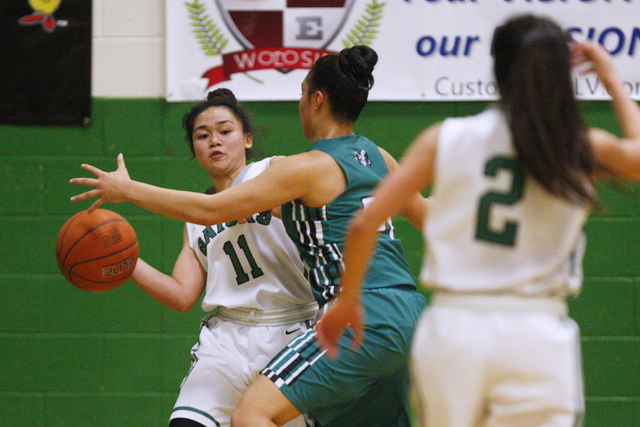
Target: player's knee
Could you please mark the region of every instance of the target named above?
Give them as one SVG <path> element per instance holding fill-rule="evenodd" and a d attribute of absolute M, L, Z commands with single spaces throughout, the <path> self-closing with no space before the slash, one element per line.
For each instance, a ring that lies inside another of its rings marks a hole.
<path fill-rule="evenodd" d="M 204 425 L 195 421 L 189 419 L 181 418 L 175 418 L 170 421 L 169 427 L 205 427 Z"/>
<path fill-rule="evenodd" d="M 231 419 L 231 427 L 247 427 L 251 426 L 250 420 L 252 415 L 247 411 L 240 405 L 232 412 Z"/>
<path fill-rule="evenodd" d="M 249 404 L 243 404 L 243 400 L 241 400 L 237 407 L 233 411 L 231 417 L 231 427 L 254 427 L 258 425 L 264 425 L 269 421 L 269 417 L 267 417 L 256 410 L 257 408 Z"/>

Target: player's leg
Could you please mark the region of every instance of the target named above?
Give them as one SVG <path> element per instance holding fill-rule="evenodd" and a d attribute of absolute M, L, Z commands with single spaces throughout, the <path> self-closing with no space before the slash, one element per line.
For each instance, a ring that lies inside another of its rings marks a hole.
<path fill-rule="evenodd" d="M 253 330 L 251 341 L 254 343 L 249 354 L 253 356 L 248 360 L 251 373 L 255 372 L 247 386 L 258 378 L 260 372 L 281 349 L 289 343 L 293 337 L 297 337 L 311 328 L 313 323 L 310 321 L 304 321 L 291 324 L 274 327 L 270 327 L 252 328 Z M 304 417 L 300 416 L 286 423 L 283 427 L 307 427 Z M 267 338 L 266 331 L 272 331 Z M 280 333 L 276 333 L 276 329 L 280 330 Z"/>
<path fill-rule="evenodd" d="M 293 419 L 301 415 L 301 414 L 276 385 L 264 375 L 260 375 L 252 384 L 244 394 L 232 415 L 231 422 L 231 427 L 263 427 L 280 426 Z"/>
<path fill-rule="evenodd" d="M 367 323 L 364 342 L 358 351 L 354 351 L 351 342 L 354 333 L 348 330 L 340 341 L 340 356 L 334 360 L 328 358 L 315 339 L 315 331 L 309 331 L 293 340 L 262 372 L 266 376 L 259 378 L 260 390 L 255 382 L 243 397 L 232 418 L 236 422 L 235 426 L 248 426 L 273 425 L 288 419 L 284 415 L 291 416 L 294 407 L 298 409 L 292 414 L 307 413 L 322 425 L 327 425 L 347 414 L 356 403 L 369 404 L 362 401 L 379 380 L 393 376 L 405 368 L 405 380 L 409 348 L 416 322 L 425 304 L 424 297 L 416 292 L 403 289 L 387 289 L 383 290 L 369 290 L 362 295 L 367 315 Z M 368 405 L 367 419 L 372 420 L 393 420 L 384 427 L 401 425 L 398 418 L 406 418 L 406 381 L 399 381 L 392 387 L 382 387 L 374 398 L 381 402 L 394 404 Z M 275 407 L 269 407 L 271 401 L 277 398 Z M 264 423 L 268 418 L 273 424 Z"/>
<path fill-rule="evenodd" d="M 339 360 L 329 360 L 315 339 L 315 331 L 309 331 L 294 340 L 279 354 L 269 364 L 247 390 L 232 415 L 232 427 L 246 427 L 279 426 L 297 416 L 303 411 L 309 413 L 321 425 L 325 425 L 348 411 L 353 404 L 366 393 L 376 378 L 372 373 L 372 369 L 362 361 L 367 358 L 352 349 L 348 337 L 341 340 L 341 354 Z M 376 354 L 388 349 L 379 345 Z M 377 407 L 373 411 L 381 411 L 385 408 Z M 372 347 L 365 342 L 365 349 Z"/>

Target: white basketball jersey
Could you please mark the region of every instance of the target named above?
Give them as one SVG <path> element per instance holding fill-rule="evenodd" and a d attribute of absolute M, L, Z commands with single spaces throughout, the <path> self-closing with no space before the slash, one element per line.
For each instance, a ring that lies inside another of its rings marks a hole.
<path fill-rule="evenodd" d="M 303 275 L 303 265 L 296 247 L 288 236 L 280 219 L 272 216 L 269 211 L 253 215 L 247 223 L 240 224 L 236 221 L 204 227 L 200 225 L 186 223 L 190 245 L 196 253 L 207 274 L 206 290 L 202 305 L 204 311 L 209 312 L 219 306 L 230 308 L 242 307 L 264 310 L 275 310 L 312 302 L 313 298 L 310 287 Z M 247 165 L 232 185 L 246 181 L 258 175 L 269 166 L 270 157 L 261 161 Z"/>
<path fill-rule="evenodd" d="M 447 119 L 442 124 L 437 149 L 432 203 L 427 215 L 425 231 L 426 249 L 421 278 L 426 287 L 458 292 L 512 293 L 527 296 L 565 296 L 578 293 L 581 285 L 581 262 L 584 249 L 583 226 L 588 214 L 587 207 L 573 205 L 547 192 L 532 178 L 526 175 L 517 160 L 508 125 L 502 112 L 497 109 L 490 109 L 480 114 L 465 118 Z"/>

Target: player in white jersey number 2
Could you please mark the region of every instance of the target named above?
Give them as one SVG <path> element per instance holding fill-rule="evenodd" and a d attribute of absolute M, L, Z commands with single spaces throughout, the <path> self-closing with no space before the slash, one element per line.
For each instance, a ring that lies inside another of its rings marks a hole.
<path fill-rule="evenodd" d="M 349 325 L 357 325 L 359 284 L 377 237 L 377 228 L 418 190 L 433 182 L 432 199 L 424 228 L 426 247 L 421 280 L 433 292 L 431 303 L 417 325 L 412 345 L 412 378 L 419 404 L 419 425 L 434 427 L 526 426 L 573 427 L 582 425 L 584 403 L 578 325 L 568 316 L 566 298 L 578 293 L 581 283 L 581 263 L 584 246 L 582 229 L 590 209 L 599 204 L 593 181 L 602 176 L 636 180 L 640 178 L 640 108 L 628 95 L 605 49 L 591 42 L 569 44 L 560 26 L 546 18 L 526 14 L 512 18 L 495 31 L 492 48 L 495 75 L 501 98 L 497 106 L 472 117 L 450 118 L 425 130 L 406 153 L 398 171 L 379 186 L 369 207 L 354 219 L 346 241 L 342 290 L 332 311 L 327 312 L 318 325 L 318 335 L 329 349 L 336 347 L 331 338 Z M 571 50 L 575 63 L 595 72 L 609 93 L 623 139 L 601 129 L 587 129 L 574 98 L 571 74 Z"/>

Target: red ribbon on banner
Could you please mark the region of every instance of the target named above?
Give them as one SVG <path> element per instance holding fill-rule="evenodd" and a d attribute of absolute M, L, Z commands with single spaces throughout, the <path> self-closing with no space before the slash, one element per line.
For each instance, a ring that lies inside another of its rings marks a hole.
<path fill-rule="evenodd" d="M 288 70 L 297 69 L 309 69 L 318 58 L 325 55 L 335 53 L 331 51 L 315 49 L 278 47 L 276 48 L 265 48 L 249 50 L 243 50 L 222 55 L 223 65 L 216 67 L 207 70 L 201 77 L 208 79 L 207 88 L 223 81 L 230 80 L 232 74 L 257 70 L 270 69 Z"/>

